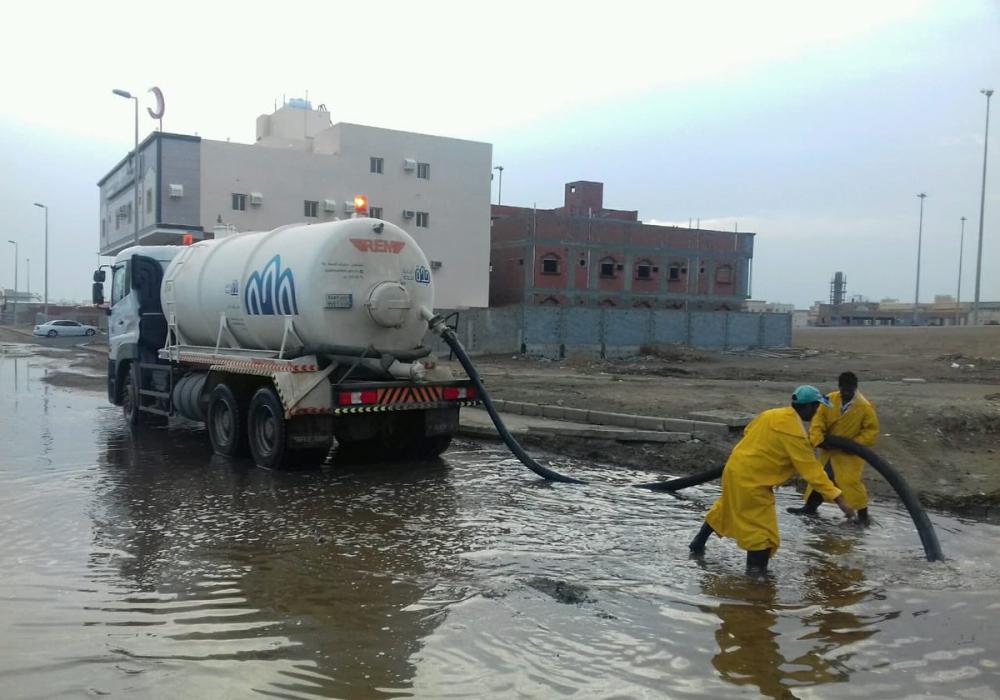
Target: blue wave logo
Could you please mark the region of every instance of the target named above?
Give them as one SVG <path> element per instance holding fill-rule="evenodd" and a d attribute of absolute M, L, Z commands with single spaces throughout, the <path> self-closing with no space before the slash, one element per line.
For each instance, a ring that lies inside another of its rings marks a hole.
<path fill-rule="evenodd" d="M 244 304 L 249 315 L 298 315 L 293 274 L 290 269 L 281 269 L 281 255 L 275 255 L 262 269 L 251 274 L 244 287 Z"/>

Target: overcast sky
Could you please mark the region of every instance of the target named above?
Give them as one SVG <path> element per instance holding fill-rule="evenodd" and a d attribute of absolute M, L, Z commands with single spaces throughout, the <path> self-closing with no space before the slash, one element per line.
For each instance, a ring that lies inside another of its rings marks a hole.
<path fill-rule="evenodd" d="M 271 111 L 277 98 L 308 95 L 342 121 L 488 141 L 504 170 L 503 202 L 548 207 L 561 205 L 563 183 L 577 178 L 604 181 L 606 207 L 638 210 L 644 221 L 680 223 L 699 217 L 703 227 L 756 231 L 753 298 L 807 305 L 828 296 L 829 279 L 837 269 L 848 274 L 848 293 L 913 300 L 919 192 L 926 191 L 921 301 L 956 292 L 960 217 L 967 216 L 963 299 L 972 299 L 985 113 L 984 87 L 1000 88 L 1000 3 L 996 0 L 929 1 L 629 2 L 296 2 L 138 2 L 8 3 L 0 30 L 0 203 L 9 236 L 20 242 L 21 288 L 25 288 L 25 258 L 31 258 L 31 289 L 42 286 L 42 212 L 31 203 L 46 202 L 50 213 L 50 298 L 86 299 L 98 245 L 97 182 L 132 144 L 132 104 L 110 94 L 113 87 L 142 93 L 155 84 L 167 95 L 165 130 L 252 143 L 256 115 Z M 1000 300 L 1000 103 L 994 101 L 983 257 L 983 299 Z M 13 284 L 13 246 L 4 242 L 0 251 L 0 286 Z M 155 124 L 144 115 L 139 128 L 146 134 Z"/>

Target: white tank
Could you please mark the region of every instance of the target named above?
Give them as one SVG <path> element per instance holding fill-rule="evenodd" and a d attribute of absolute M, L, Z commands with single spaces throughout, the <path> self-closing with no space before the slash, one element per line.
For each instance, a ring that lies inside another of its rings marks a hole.
<path fill-rule="evenodd" d="M 175 317 L 182 343 L 215 347 L 223 313 L 240 348 L 280 350 L 288 318 L 303 344 L 287 338 L 286 353 L 303 354 L 336 352 L 338 346 L 370 347 L 388 351 L 406 351 L 419 346 L 428 326 L 419 314 L 422 306 L 433 310 L 433 285 L 427 259 L 414 240 L 398 226 L 377 219 L 359 218 L 309 225 L 290 225 L 267 232 L 234 234 L 221 239 L 194 243 L 175 257 L 165 271 L 161 291 L 164 314 Z M 223 334 L 222 347 L 230 345 Z"/>

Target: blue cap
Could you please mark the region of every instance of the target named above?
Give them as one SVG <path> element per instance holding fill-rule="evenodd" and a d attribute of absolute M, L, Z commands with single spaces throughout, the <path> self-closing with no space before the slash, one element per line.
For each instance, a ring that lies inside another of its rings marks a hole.
<path fill-rule="evenodd" d="M 830 408 L 830 401 L 815 387 L 810 385 L 800 385 L 794 392 L 792 396 L 792 403 L 795 405 L 803 405 L 818 402 Z"/>

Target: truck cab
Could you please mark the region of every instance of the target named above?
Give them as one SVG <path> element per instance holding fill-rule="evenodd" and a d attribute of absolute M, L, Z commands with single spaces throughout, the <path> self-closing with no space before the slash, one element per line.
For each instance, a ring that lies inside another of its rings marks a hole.
<path fill-rule="evenodd" d="M 108 361 L 108 398 L 114 405 L 121 405 L 125 397 L 123 390 L 132 367 L 140 361 L 153 362 L 166 337 L 166 324 L 163 318 L 160 296 L 160 284 L 164 271 L 174 257 L 182 250 L 183 246 L 134 246 L 119 253 L 111 266 L 110 295 L 107 299 L 109 356 Z"/>

